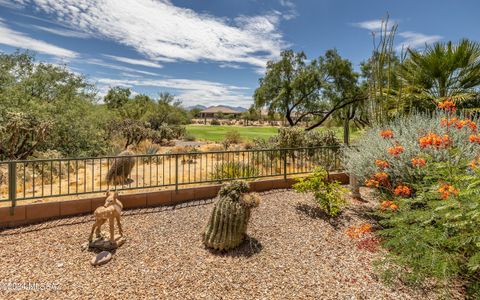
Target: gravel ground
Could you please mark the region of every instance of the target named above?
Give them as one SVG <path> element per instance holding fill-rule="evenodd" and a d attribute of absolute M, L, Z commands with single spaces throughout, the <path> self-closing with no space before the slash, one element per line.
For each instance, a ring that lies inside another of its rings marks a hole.
<path fill-rule="evenodd" d="M 212 200 L 171 208 L 144 209 L 126 212 L 122 220 L 127 241 L 114 255 L 113 260 L 103 266 L 93 268 L 89 262 L 95 253 L 81 250 L 81 246 L 87 239 L 91 225 L 91 216 L 71 218 L 0 232 L 0 299 L 241 299 L 437 299 L 431 292 L 411 289 L 398 284 L 393 287 L 385 286 L 375 274 L 371 262 L 381 254 L 358 249 L 354 241 L 344 233 L 348 227 L 366 222 L 363 212 L 374 204 L 353 201 L 348 210 L 341 216 L 340 221 L 332 225 L 315 207 L 311 196 L 297 194 L 291 191 L 276 191 L 262 194 L 262 203 L 253 213 L 248 232 L 250 238 L 240 248 L 227 254 L 217 253 L 205 249 L 201 241 L 201 234 L 212 208 Z M 53 284 L 42 291 L 21 289 L 14 291 L 5 286 L 9 283 L 24 283 Z"/>

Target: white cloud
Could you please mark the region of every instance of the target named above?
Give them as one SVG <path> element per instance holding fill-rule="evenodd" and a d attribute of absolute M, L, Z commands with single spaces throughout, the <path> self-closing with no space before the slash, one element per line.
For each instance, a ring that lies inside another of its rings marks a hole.
<path fill-rule="evenodd" d="M 355 23 L 353 23 L 354 26 L 372 31 L 376 32 L 381 30 L 382 28 L 383 23 L 382 19 L 378 19 L 376 20 L 371 20 Z"/>
<path fill-rule="evenodd" d="M 21 32 L 13 30 L 6 26 L 2 19 L 0 19 L 0 44 L 2 44 L 23 49 L 28 49 L 61 58 L 74 58 L 78 56 L 78 53 L 67 49 L 56 46 L 40 40 L 34 39 Z"/>
<path fill-rule="evenodd" d="M 154 79 L 150 80 L 97 78 L 96 81 L 105 87 L 120 86 L 133 88 L 137 86 L 140 87 L 153 87 L 173 89 L 178 91 L 176 95 L 184 104 L 191 105 L 201 104 L 206 105 L 224 104 L 247 105 L 251 104 L 252 100 L 252 96 L 245 93 L 250 90 L 249 88 L 223 84 L 223 83 L 201 80 L 179 79 Z"/>
<path fill-rule="evenodd" d="M 288 20 L 292 19 L 298 16 L 298 12 L 297 12 L 295 3 L 293 1 L 289 0 L 280 0 L 280 5 L 288 10 L 286 11 L 281 14 L 283 19 Z"/>
<path fill-rule="evenodd" d="M 81 32 L 66 29 L 60 28 L 53 28 L 36 25 L 31 25 L 31 27 L 43 31 L 53 34 L 66 37 L 78 38 L 85 39 L 90 37 L 88 34 Z"/>
<path fill-rule="evenodd" d="M 408 48 L 416 48 L 424 46 L 426 44 L 430 44 L 439 41 L 444 37 L 437 35 L 428 35 L 416 32 L 408 31 L 403 32 L 398 32 L 396 35 L 404 40 L 396 46 L 396 50 L 400 50 Z M 383 29 L 384 29 L 385 25 L 381 19 L 376 20 L 372 20 L 355 23 L 351 25 L 361 28 L 377 33 Z M 392 24 L 398 23 L 390 19 L 388 24 Z M 391 30 L 391 26 L 388 30 Z"/>
<path fill-rule="evenodd" d="M 157 63 L 151 61 L 139 59 L 135 59 L 124 57 L 117 56 L 111 55 L 104 55 L 104 56 L 117 61 L 129 64 L 136 65 L 151 67 L 156 68 L 162 68 L 163 66 Z"/>
<path fill-rule="evenodd" d="M 239 69 L 243 69 L 243 67 L 239 65 L 230 63 L 223 63 L 218 66 L 221 68 L 226 68 Z"/>
<path fill-rule="evenodd" d="M 14 3 L 8 0 L 0 0 L 0 6 L 3 6 L 8 8 L 17 9 L 21 8 L 21 5 L 19 4 Z"/>
<path fill-rule="evenodd" d="M 163 59 L 194 61 L 205 60 L 223 62 L 245 63 L 264 68 L 266 61 L 277 57 L 284 45 L 281 34 L 278 30 L 279 16 L 275 13 L 270 13 L 266 15 L 249 17 L 243 16 L 238 18 L 234 21 L 224 18 L 219 18 L 206 14 L 201 14 L 189 9 L 177 7 L 167 0 L 154 1 L 150 0 L 124 0 L 120 3 L 114 0 L 16 0 L 21 2 L 34 3 L 38 9 L 54 16 L 64 25 L 90 34 L 99 37 L 113 40 L 133 48 L 153 61 L 159 61 Z"/>
<path fill-rule="evenodd" d="M 85 59 L 81 60 L 81 63 L 84 63 L 96 65 L 116 70 L 118 70 L 126 72 L 131 72 L 143 74 L 146 75 L 157 76 L 160 74 L 155 73 L 131 68 L 108 63 L 96 58 L 91 58 L 89 59 Z"/>
<path fill-rule="evenodd" d="M 435 43 L 435 42 L 439 41 L 444 37 L 437 35 L 427 35 L 420 33 L 412 32 L 408 31 L 406 32 L 400 32 L 399 35 L 400 36 L 406 40 L 404 41 L 397 46 L 398 51 L 399 50 L 409 48 L 417 48 L 425 46 L 427 44 Z"/>

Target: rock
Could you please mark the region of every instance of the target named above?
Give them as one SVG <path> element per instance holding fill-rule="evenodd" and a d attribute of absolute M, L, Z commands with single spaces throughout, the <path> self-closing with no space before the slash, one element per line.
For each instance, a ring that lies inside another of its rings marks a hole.
<path fill-rule="evenodd" d="M 83 243 L 81 247 L 81 251 L 84 251 L 88 249 L 89 247 L 89 242 L 84 242 L 86 243 Z"/>
<path fill-rule="evenodd" d="M 125 239 L 123 236 L 115 235 L 114 243 L 113 241 L 112 243 L 109 239 L 102 237 L 98 238 L 92 241 L 88 244 L 88 247 L 105 251 L 110 251 L 116 249 L 125 243 Z"/>
<path fill-rule="evenodd" d="M 112 255 L 110 252 L 106 251 L 102 251 L 92 258 L 91 263 L 92 266 L 96 266 L 100 265 L 105 264 L 111 260 L 112 259 Z"/>

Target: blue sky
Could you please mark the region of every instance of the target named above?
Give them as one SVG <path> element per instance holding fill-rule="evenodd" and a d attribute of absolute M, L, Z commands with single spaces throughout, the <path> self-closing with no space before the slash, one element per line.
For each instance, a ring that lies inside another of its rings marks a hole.
<path fill-rule="evenodd" d="M 223 104 L 248 107 L 252 102 L 252 96 L 267 61 L 278 58 L 281 49 L 304 50 L 309 58 L 316 58 L 330 48 L 336 48 L 342 56 L 351 60 L 357 69 L 360 62 L 368 57 L 372 50 L 371 31 L 378 31 L 379 21 L 388 11 L 391 19 L 399 24 L 396 47 L 407 46 L 420 49 L 427 43 L 465 38 L 480 41 L 478 13 L 480 9 L 480 1 L 408 0 L 302 0 L 205 0 L 201 1 L 177 0 L 0 0 L 0 51 L 10 53 L 20 48 L 33 50 L 39 60 L 66 65 L 73 71 L 85 74 L 90 82 L 96 83 L 100 96 L 114 85 L 130 87 L 136 92 L 154 96 L 163 91 L 171 92 L 187 106 L 198 104 L 209 105 Z"/>

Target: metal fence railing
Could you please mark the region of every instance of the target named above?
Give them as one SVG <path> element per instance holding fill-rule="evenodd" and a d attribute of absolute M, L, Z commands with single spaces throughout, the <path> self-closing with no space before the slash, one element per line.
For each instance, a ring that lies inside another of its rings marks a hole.
<path fill-rule="evenodd" d="M 206 152 L 194 151 L 182 153 L 171 153 L 148 155 L 135 155 L 127 157 L 134 165 L 127 180 L 120 181 L 107 181 L 107 174 L 113 165 L 118 166 L 124 157 L 103 157 L 6 161 L 0 162 L 0 202 L 11 202 L 11 206 L 15 206 L 18 201 L 42 198 L 58 197 L 103 192 L 109 189 L 126 190 L 173 186 L 177 189 L 181 186 L 202 183 L 218 182 L 236 179 L 247 179 L 282 176 L 286 178 L 289 175 L 308 173 L 315 167 L 321 166 L 330 171 L 342 170 L 342 162 L 343 152 L 341 147 L 317 147 L 309 148 L 268 149 Z"/>

